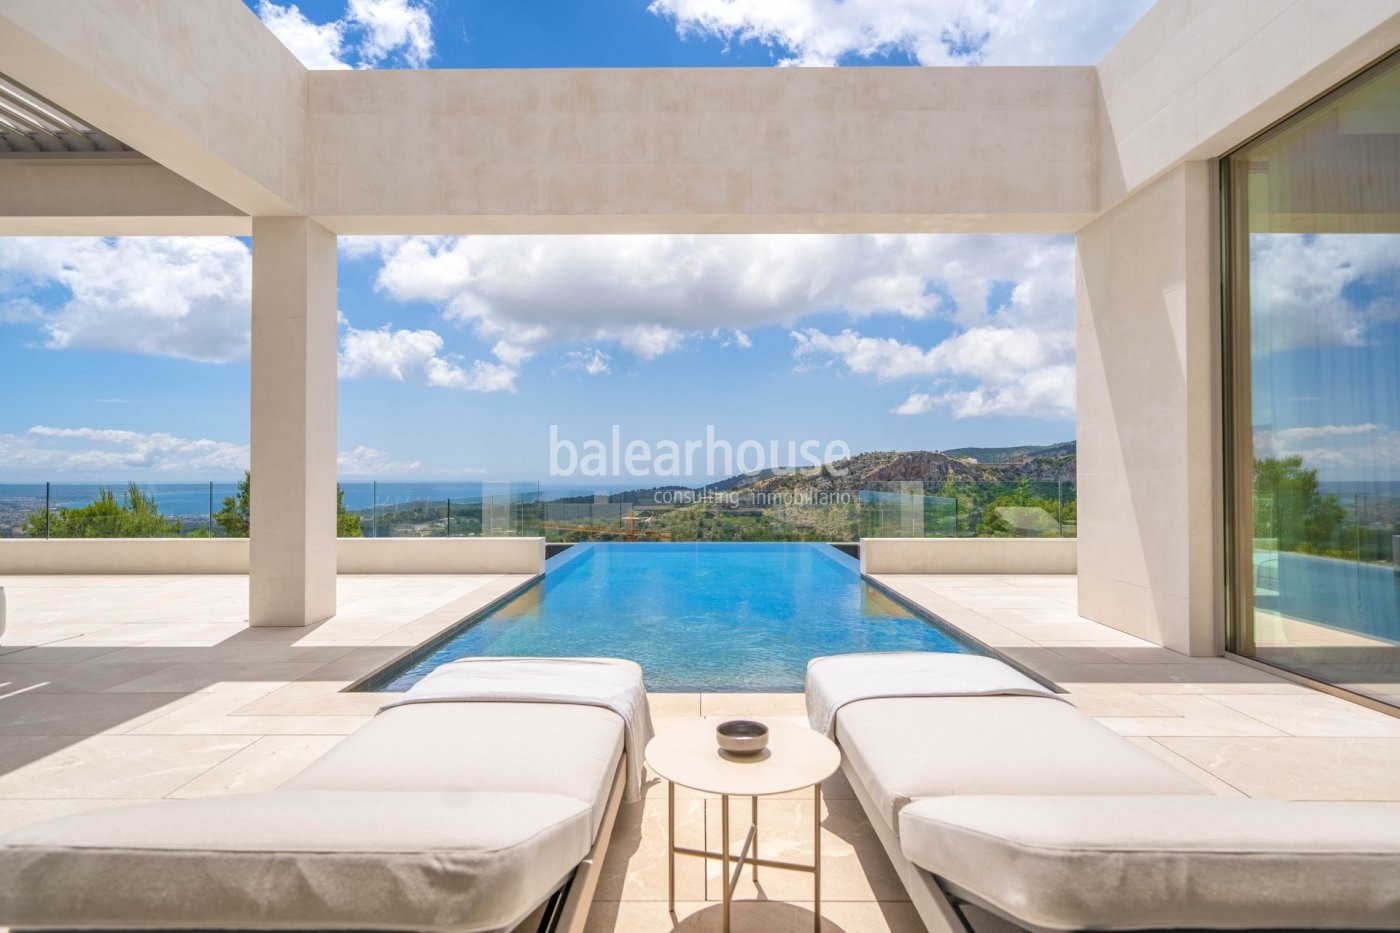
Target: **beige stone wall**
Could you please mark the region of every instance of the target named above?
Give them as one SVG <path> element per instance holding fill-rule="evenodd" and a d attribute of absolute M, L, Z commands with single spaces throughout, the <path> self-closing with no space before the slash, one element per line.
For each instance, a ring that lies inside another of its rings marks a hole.
<path fill-rule="evenodd" d="M 842 232 L 1075 230 L 1095 209 L 1095 74 L 1093 68 L 1013 68 L 699 69 L 314 72 L 310 77 L 311 211 L 338 233 L 712 231 Z"/>
<path fill-rule="evenodd" d="M 28 159 L 9 154 L 0 161 L 0 235 L 148 236 L 155 235 L 248 235 L 251 231 L 251 218 L 161 165 L 144 158 L 55 159 L 44 156 Z"/>
<path fill-rule="evenodd" d="M 1217 510 L 1213 484 L 1218 426 L 1215 401 L 1217 316 L 1212 271 L 1214 212 L 1209 167 L 1199 162 L 1176 168 L 1081 231 L 1077 243 L 1077 319 L 1079 607 L 1084 616 L 1184 653 L 1209 655 L 1217 651 L 1214 575 L 1218 559 L 1215 530 Z"/>
<path fill-rule="evenodd" d="M 0 575 L 57 574 L 242 574 L 248 572 L 249 539 L 153 539 L 0 539 Z"/>
<path fill-rule="evenodd" d="M 342 574 L 369 573 L 481 573 L 536 574 L 544 572 L 545 538 L 501 537 L 457 538 L 342 538 L 337 541 L 337 569 Z"/>
<path fill-rule="evenodd" d="M 1077 548 L 1076 539 L 977 538 L 862 538 L 861 543 L 861 572 L 868 574 L 1072 574 L 1076 572 Z"/>
<path fill-rule="evenodd" d="M 229 0 L 0 0 L 0 70 L 241 210 L 255 214 L 292 214 L 306 205 L 305 69 L 243 3 Z"/>
<path fill-rule="evenodd" d="M 146 574 L 245 574 L 249 572 L 249 539 L 0 539 L 0 575 L 57 574 Z M 345 539 L 335 541 L 338 574 L 537 574 L 544 571 L 544 538 Z"/>
<path fill-rule="evenodd" d="M 1400 0 L 1159 0 L 1105 56 L 1097 68 L 1100 86 L 1100 207 L 1105 207 L 1183 161 L 1217 158 L 1400 44 Z"/>

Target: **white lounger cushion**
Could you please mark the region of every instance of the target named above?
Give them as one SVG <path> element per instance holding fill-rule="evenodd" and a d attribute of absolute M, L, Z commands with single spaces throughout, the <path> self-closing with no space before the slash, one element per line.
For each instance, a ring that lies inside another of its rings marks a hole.
<path fill-rule="evenodd" d="M 0 913 L 7 924 L 100 928 L 180 926 L 192 929 L 362 929 L 444 931 L 496 931 L 510 927 L 571 872 L 591 847 L 590 807 L 571 796 L 519 793 L 280 790 L 265 793 L 151 803 L 83 813 L 11 831 L 0 846 Z"/>
<path fill-rule="evenodd" d="M 442 702 L 388 708 L 281 787 L 285 789 L 451 791 L 490 791 L 559 794 L 582 801 L 590 808 L 593 833 L 600 826 L 623 750 L 624 723 L 615 712 L 599 707 L 553 703 L 493 702 Z"/>
<path fill-rule="evenodd" d="M 1115 797 L 963 797 L 920 800 L 902 809 L 899 829 L 903 852 L 915 864 L 1026 924 L 1051 930 L 1218 929 L 1400 929 L 1400 809 L 1216 797 Z"/>
<path fill-rule="evenodd" d="M 886 823 L 896 828 L 899 811 L 913 799 L 959 794 L 1205 794 L 1202 786 L 1059 699 L 1018 696 L 907 697 L 864 700 L 845 705 L 837 715 L 837 739 L 846 757 Z"/>

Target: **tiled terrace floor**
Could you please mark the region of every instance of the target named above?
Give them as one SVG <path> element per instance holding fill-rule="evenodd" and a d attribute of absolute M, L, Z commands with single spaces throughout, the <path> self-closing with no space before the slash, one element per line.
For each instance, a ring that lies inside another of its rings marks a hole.
<path fill-rule="evenodd" d="M 373 715 L 383 697 L 340 692 L 344 687 L 525 581 L 521 576 L 342 576 L 338 617 L 310 629 L 247 629 L 245 577 L 0 577 L 9 598 L 9 628 L 0 641 L 0 831 L 46 817 L 125 801 L 267 789 L 281 782 Z M 1073 576 L 903 576 L 881 578 L 890 587 L 1064 686 L 1084 710 L 1220 793 L 1308 799 L 1400 801 L 1400 720 L 1307 689 L 1226 659 L 1189 659 L 1077 617 Z M 678 861 L 678 923 L 665 908 L 665 784 L 652 782 L 646 800 L 621 810 L 591 918 L 590 931 L 718 930 L 718 866 L 706 875 L 695 860 Z M 857 933 L 918 930 L 918 921 L 848 786 L 839 775 L 826 784 L 823 826 L 825 927 Z M 758 891 L 746 878 L 737 896 L 770 898 L 736 907 L 736 930 L 810 930 L 810 878 L 765 870 Z M 802 717 L 798 695 L 672 694 L 652 697 L 658 730 L 694 716 Z M 762 802 L 764 856 L 803 859 L 810 856 L 810 798 L 799 794 Z M 679 831 L 683 844 L 715 843 L 719 820 L 716 801 L 678 791 Z"/>

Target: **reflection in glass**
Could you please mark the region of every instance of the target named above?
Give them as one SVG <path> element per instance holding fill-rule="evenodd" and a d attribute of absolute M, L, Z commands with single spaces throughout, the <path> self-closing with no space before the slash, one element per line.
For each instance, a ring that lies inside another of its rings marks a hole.
<path fill-rule="evenodd" d="M 1227 158 L 1233 351 L 1236 431 L 1248 432 L 1252 453 L 1236 445 L 1236 519 L 1252 529 L 1252 536 L 1236 535 L 1235 583 L 1245 595 L 1232 634 L 1232 649 L 1400 706 L 1400 358 L 1400 58 L 1391 58 Z"/>

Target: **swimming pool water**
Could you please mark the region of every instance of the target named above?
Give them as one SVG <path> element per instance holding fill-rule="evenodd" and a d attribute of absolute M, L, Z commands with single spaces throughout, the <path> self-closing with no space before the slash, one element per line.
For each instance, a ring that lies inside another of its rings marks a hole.
<path fill-rule="evenodd" d="M 680 692 L 719 691 L 800 692 L 807 662 L 815 656 L 851 652 L 904 650 L 973 653 L 979 650 L 879 592 L 860 578 L 857 562 L 830 545 L 799 543 L 603 543 L 577 545 L 548 561 L 544 580 L 378 678 L 370 689 L 404 691 L 439 664 L 467 656 L 603 656 L 628 658 L 641 664 L 650 690 Z"/>

